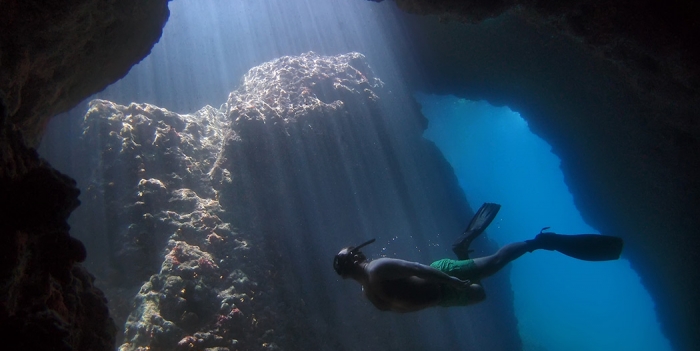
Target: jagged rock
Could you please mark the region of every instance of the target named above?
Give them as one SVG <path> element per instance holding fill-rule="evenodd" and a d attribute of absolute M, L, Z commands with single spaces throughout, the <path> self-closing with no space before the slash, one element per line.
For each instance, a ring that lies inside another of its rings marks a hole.
<path fill-rule="evenodd" d="M 104 101 L 97 100 L 92 102 L 85 119 L 85 136 L 86 150 L 100 150 L 99 154 L 86 155 L 93 165 L 85 202 L 88 207 L 99 211 L 102 200 L 112 204 L 114 211 L 107 211 L 105 221 L 108 245 L 117 251 L 108 259 L 117 269 L 114 279 L 127 279 L 133 283 L 141 282 L 154 272 L 160 264 L 156 255 L 165 245 L 170 237 L 182 225 L 179 221 L 188 222 L 194 229 L 204 225 L 215 226 L 217 209 L 216 192 L 210 185 L 208 174 L 213 167 L 223 139 L 224 115 L 211 107 L 206 107 L 195 114 L 182 116 L 147 104 L 122 106 Z M 100 218 L 104 217 L 101 212 L 88 215 Z M 188 218 L 173 218 L 174 213 Z M 122 223 L 131 223 L 126 228 Z"/>
<path fill-rule="evenodd" d="M 2 54 L 0 77 L 0 100 L 7 110 L 6 120 L 1 122 L 15 125 L 23 134 L 28 145 L 37 146 L 49 118 L 66 111 L 84 99 L 125 75 L 134 64 L 144 58 L 161 35 L 163 27 L 169 15 L 167 0 L 152 1 L 145 3 L 138 1 L 119 1 L 107 3 L 103 1 L 64 1 L 60 3 L 48 3 L 41 1 L 4 1 L 0 19 L 0 47 Z"/>
<path fill-rule="evenodd" d="M 11 334 L 13 347 L 30 350 L 113 350 L 116 330 L 108 313 L 103 293 L 93 286 L 93 278 L 77 263 L 85 260 L 87 254 L 83 244 L 69 235 L 66 219 L 78 204 L 75 182 L 54 170 L 25 145 L 36 146 L 49 119 L 56 114 L 71 108 L 78 102 L 126 74 L 133 64 L 147 55 L 157 39 L 168 16 L 167 1 L 157 1 L 146 4 L 136 1 L 120 1 L 107 4 L 101 1 L 67 1 L 55 4 L 35 1 L 5 1 L 0 12 L 0 161 L 0 197 L 2 202 L 0 220 L 4 228 L 0 237 L 0 306 L 0 323 L 6 336 Z"/>
<path fill-rule="evenodd" d="M 6 205 L 0 213 L 2 232 L 0 239 L 0 320 L 4 334 L 12 337 L 14 347 L 29 350 L 107 350 L 113 348 L 116 329 L 106 307 L 106 301 L 102 292 L 93 286 L 94 278 L 79 263 L 86 259 L 86 251 L 82 243 L 69 235 L 66 220 L 71 211 L 78 206 L 78 191 L 73 180 L 59 173 L 38 158 L 36 152 L 25 147 L 18 135 L 4 130 L 0 143 L 3 167 L 0 173 L 0 197 Z"/>
<path fill-rule="evenodd" d="M 536 27 L 547 27 L 585 43 L 593 55 L 602 57 L 618 66 L 629 78 L 630 84 L 650 98 L 666 101 L 691 102 L 697 99 L 700 93 L 700 67 L 697 63 L 700 58 L 700 50 L 693 39 L 700 35 L 700 29 L 689 19 L 700 14 L 700 5 L 687 1 L 618 1 L 614 3 L 605 0 L 543 1 L 502 0 L 498 1 L 466 1 L 456 0 L 438 1 L 416 0 L 395 0 L 398 7 L 409 13 L 440 16 L 444 20 L 455 20 L 470 23 L 479 23 L 486 19 L 493 18 L 508 12 L 525 19 Z"/>

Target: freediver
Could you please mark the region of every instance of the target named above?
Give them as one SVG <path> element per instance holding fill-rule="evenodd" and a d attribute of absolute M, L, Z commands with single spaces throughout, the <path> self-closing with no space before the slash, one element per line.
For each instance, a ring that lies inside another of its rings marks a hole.
<path fill-rule="evenodd" d="M 378 310 L 403 313 L 416 311 L 435 306 L 449 307 L 470 305 L 483 301 L 487 296 L 479 281 L 496 273 L 509 263 L 525 254 L 539 249 L 554 250 L 578 259 L 592 261 L 614 260 L 619 258 L 623 247 L 623 240 L 617 237 L 593 234 L 563 235 L 544 231 L 546 227 L 533 239 L 509 244 L 504 246 L 493 255 L 471 259 L 469 257 L 471 242 L 482 233 L 495 217 L 501 206 L 493 203 L 485 203 L 474 216 L 463 234 L 452 246 L 458 260 L 445 258 L 434 262 L 428 266 L 415 262 L 391 258 L 381 258 L 369 261 L 359 249 L 376 241 L 370 240 L 355 247 L 345 247 L 335 256 L 333 266 L 336 272 L 345 279 L 350 278 L 360 283 L 365 296 Z"/>

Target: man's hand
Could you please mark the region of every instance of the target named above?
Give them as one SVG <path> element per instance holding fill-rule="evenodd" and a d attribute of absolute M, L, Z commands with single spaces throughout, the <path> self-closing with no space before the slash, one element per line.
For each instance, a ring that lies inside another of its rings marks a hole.
<path fill-rule="evenodd" d="M 454 278 L 452 284 L 456 288 L 464 290 L 464 289 L 468 289 L 471 285 L 472 284 L 470 280 L 461 280 L 457 278 L 453 277 Z"/>

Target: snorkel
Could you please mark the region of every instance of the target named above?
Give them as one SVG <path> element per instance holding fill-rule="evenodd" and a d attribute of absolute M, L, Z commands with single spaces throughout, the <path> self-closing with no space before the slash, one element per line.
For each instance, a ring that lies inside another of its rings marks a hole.
<path fill-rule="evenodd" d="M 377 240 L 373 238 L 374 239 L 371 239 L 350 250 L 351 254 L 352 253 L 366 246 L 375 242 Z"/>
<path fill-rule="evenodd" d="M 336 272 L 341 276 L 346 275 L 357 261 L 361 261 L 366 259 L 365 257 L 359 250 L 364 247 L 376 241 L 376 239 L 371 239 L 355 247 L 349 246 L 351 247 L 344 248 L 336 255 L 334 259 L 333 266 Z"/>

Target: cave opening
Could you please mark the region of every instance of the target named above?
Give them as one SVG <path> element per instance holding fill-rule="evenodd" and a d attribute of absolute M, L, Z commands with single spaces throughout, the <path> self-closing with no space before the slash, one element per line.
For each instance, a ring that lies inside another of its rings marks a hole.
<path fill-rule="evenodd" d="M 532 132 L 523 118 L 506 106 L 496 107 L 484 101 L 473 101 L 453 96 L 415 94 L 429 123 L 424 136 L 435 143 L 453 167 L 459 181 L 473 207 L 484 202 L 494 202 L 504 205 L 496 219 L 487 231 L 488 236 L 501 245 L 530 238 L 543 227 L 550 226 L 553 231 L 563 233 L 599 233 L 587 224 L 577 209 L 560 168 L 560 160 L 551 150 L 551 146 Z M 513 262 L 510 278 L 514 291 L 514 301 L 519 330 L 525 350 L 637 350 L 641 349 L 672 350 L 667 338 L 661 333 L 653 301 L 626 259 L 603 265 L 574 260 L 553 252 L 537 252 Z"/>

